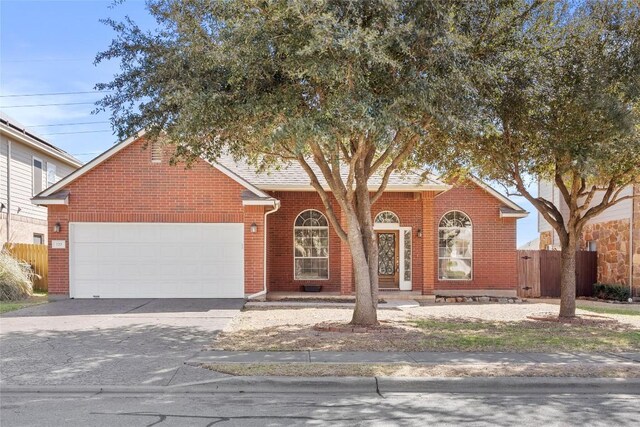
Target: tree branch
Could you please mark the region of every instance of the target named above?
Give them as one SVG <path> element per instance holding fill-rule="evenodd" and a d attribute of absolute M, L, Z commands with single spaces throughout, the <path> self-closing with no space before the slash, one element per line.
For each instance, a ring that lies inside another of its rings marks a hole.
<path fill-rule="evenodd" d="M 336 216 L 335 212 L 330 202 L 330 198 L 326 191 L 322 186 L 313 170 L 307 162 L 302 154 L 299 154 L 297 160 L 306 172 L 310 179 L 313 187 L 319 195 L 325 207 L 328 219 L 342 241 L 347 241 L 348 237 L 346 232 L 345 232 Z"/>
<path fill-rule="evenodd" d="M 419 139 L 419 135 L 415 135 L 407 144 L 404 148 L 392 161 L 387 167 L 385 171 L 380 185 L 378 189 L 375 194 L 371 198 L 371 203 L 372 205 L 381 197 L 387 186 L 390 176 L 397 168 L 406 158 L 411 152 L 417 143 Z"/>

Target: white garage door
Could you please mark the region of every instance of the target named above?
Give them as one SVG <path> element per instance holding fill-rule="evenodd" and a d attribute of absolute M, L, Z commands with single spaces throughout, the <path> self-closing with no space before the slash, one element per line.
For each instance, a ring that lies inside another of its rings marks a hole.
<path fill-rule="evenodd" d="M 80 298 L 240 298 L 244 296 L 243 239 L 243 224 L 125 223 L 71 223 L 69 232 L 70 258 L 70 297 Z"/>

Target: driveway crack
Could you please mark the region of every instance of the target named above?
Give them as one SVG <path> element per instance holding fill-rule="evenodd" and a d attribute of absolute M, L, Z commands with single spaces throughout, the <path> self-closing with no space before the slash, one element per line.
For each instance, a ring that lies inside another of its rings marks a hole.
<path fill-rule="evenodd" d="M 123 314 L 127 314 L 132 312 L 136 310 L 145 306 L 155 300 L 153 299 L 151 299 L 147 301 L 138 306 L 135 307 L 129 310 L 122 313 Z"/>

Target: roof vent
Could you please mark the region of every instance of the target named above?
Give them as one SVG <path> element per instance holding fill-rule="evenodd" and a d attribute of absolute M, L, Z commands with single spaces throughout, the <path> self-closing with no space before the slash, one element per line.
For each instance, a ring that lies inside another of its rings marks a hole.
<path fill-rule="evenodd" d="M 162 157 L 162 149 L 161 144 L 157 141 L 153 141 L 151 145 L 151 159 L 152 163 L 161 163 Z"/>

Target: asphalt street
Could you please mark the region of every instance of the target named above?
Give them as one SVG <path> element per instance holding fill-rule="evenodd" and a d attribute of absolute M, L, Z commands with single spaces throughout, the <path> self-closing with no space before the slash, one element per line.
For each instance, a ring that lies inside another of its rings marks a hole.
<path fill-rule="evenodd" d="M 0 414 L 0 423 L 3 427 L 26 426 L 266 426 L 292 425 L 371 426 L 455 425 L 490 426 L 638 426 L 640 402 L 639 395 L 603 394 L 487 393 L 392 393 L 379 395 L 375 393 L 198 393 L 194 394 L 94 393 L 79 394 L 3 393 Z"/>

